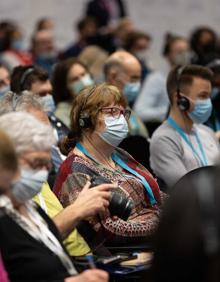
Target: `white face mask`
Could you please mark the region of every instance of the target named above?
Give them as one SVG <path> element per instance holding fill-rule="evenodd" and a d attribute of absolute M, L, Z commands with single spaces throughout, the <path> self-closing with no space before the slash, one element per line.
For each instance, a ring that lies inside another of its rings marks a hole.
<path fill-rule="evenodd" d="M 103 132 L 99 133 L 99 135 L 105 142 L 114 147 L 117 147 L 126 136 L 127 136 L 128 132 L 128 124 L 124 116 L 121 114 L 119 118 L 117 118 L 110 116 L 105 116 L 104 120 L 105 122 L 105 128 Z"/>
<path fill-rule="evenodd" d="M 29 169 L 22 169 L 21 172 L 21 176 L 19 180 L 15 183 L 13 185 L 12 189 L 12 193 L 17 201 L 20 203 L 24 203 L 29 200 L 30 200 L 40 192 L 42 188 L 43 183 L 47 181 L 48 175 L 48 171 L 46 170 L 39 170 L 37 171 Z"/>

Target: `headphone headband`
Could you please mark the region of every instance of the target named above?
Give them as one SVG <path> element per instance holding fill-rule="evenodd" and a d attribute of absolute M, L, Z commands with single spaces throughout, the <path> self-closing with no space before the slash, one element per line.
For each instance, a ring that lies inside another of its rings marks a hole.
<path fill-rule="evenodd" d="M 181 78 L 185 69 L 186 69 L 187 65 L 185 65 L 177 67 L 176 74 L 176 84 L 177 100 L 177 104 L 179 108 L 181 111 L 185 111 L 189 110 L 190 106 L 190 102 L 188 98 L 184 96 L 180 95 L 181 90 L 180 89 L 180 84 Z"/>
<path fill-rule="evenodd" d="M 35 71 L 35 68 L 32 66 L 31 66 L 27 68 L 22 75 L 20 81 L 20 86 L 21 90 L 20 88 L 21 92 L 22 90 L 26 90 L 27 89 L 23 89 L 24 84 L 28 76 Z"/>
<path fill-rule="evenodd" d="M 88 100 L 92 95 L 94 92 L 96 88 L 96 86 L 93 86 L 90 90 L 88 94 L 86 96 L 79 110 L 78 116 L 79 126 L 82 128 L 89 128 L 91 125 L 91 120 L 90 116 L 87 115 L 89 114 L 85 114 L 84 117 L 82 114 L 86 106 Z"/>

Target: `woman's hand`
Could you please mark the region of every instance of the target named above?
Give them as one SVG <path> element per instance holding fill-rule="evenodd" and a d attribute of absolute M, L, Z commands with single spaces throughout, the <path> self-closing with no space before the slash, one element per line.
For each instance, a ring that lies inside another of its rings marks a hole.
<path fill-rule="evenodd" d="M 109 205 L 109 202 L 111 198 L 111 190 L 117 187 L 117 185 L 113 184 L 102 184 L 98 186 L 91 188 L 90 187 L 91 183 L 87 182 L 83 189 L 79 194 L 78 198 L 75 201 L 73 205 L 75 209 L 79 211 L 80 217 L 82 219 L 93 216 L 97 214 L 104 214 Z"/>
<path fill-rule="evenodd" d="M 93 270 L 87 270 L 78 275 L 74 277 L 70 277 L 65 279 L 65 282 L 105 282 L 109 281 L 108 277 L 108 273 L 104 271 L 96 269 L 91 269 Z"/>

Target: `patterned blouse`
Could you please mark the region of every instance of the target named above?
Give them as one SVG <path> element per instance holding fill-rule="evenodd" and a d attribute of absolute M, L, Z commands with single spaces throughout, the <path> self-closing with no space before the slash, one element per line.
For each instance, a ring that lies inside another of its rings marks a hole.
<path fill-rule="evenodd" d="M 120 219 L 113 219 L 109 216 L 102 220 L 97 217 L 91 218 L 89 221 L 97 232 L 101 226 L 103 227 L 107 234 L 115 235 L 125 237 L 147 237 L 153 234 L 158 224 L 161 203 L 164 195 L 159 189 L 157 182 L 147 170 L 143 166 L 139 164 L 127 153 L 121 149 L 117 149 L 115 152 L 121 156 L 128 166 L 143 176 L 151 188 L 157 204 L 153 206 L 151 206 L 147 196 L 146 190 L 139 179 L 123 169 L 123 168 L 116 164 L 116 169 L 114 170 L 109 169 L 98 163 L 90 159 L 72 153 L 62 164 L 55 183 L 54 192 L 60 200 L 64 207 L 69 205 L 74 202 L 80 192 L 88 179 L 95 175 L 104 177 L 107 182 L 118 183 L 117 191 L 134 201 L 134 207 L 127 221 Z"/>

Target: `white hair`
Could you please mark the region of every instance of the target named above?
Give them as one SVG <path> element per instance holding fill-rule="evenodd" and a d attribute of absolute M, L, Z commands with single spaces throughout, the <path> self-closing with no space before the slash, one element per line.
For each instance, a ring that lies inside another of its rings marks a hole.
<path fill-rule="evenodd" d="M 30 114 L 25 112 L 13 112 L 0 116 L 0 128 L 9 136 L 13 143 L 18 154 L 21 154 L 25 152 L 32 151 L 46 151 L 51 150 L 51 148 L 56 142 L 52 127 L 41 122 L 34 117 Z"/>

